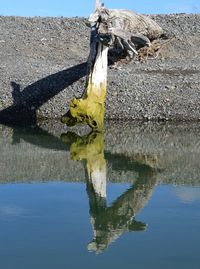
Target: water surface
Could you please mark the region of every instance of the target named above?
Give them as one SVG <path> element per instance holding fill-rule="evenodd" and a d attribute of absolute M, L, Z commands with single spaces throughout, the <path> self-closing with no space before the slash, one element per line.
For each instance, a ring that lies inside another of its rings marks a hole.
<path fill-rule="evenodd" d="M 200 188 L 199 161 L 200 153 L 199 126 L 194 124 L 187 125 L 183 124 L 176 125 L 114 123 L 106 125 L 104 135 L 92 133 L 88 134 L 80 134 L 47 125 L 33 128 L 15 128 L 0 126 L 0 150 L 1 148 L 0 163 L 0 267 L 6 269 L 41 268 L 139 268 L 172 268 L 179 269 L 190 268 L 195 269 L 200 267 L 199 247 L 200 237 Z"/>

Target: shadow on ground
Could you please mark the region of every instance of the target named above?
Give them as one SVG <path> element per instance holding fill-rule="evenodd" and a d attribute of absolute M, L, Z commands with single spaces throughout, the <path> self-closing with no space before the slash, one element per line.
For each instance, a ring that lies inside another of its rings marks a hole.
<path fill-rule="evenodd" d="M 13 101 L 13 105 L 1 111 L 0 112 L 0 123 L 7 124 L 21 125 L 25 126 L 30 125 L 35 125 L 37 119 L 36 112 L 38 108 L 39 108 L 50 99 L 66 88 L 86 75 L 87 63 L 85 62 L 69 68 L 41 79 L 29 85 L 21 91 L 20 85 L 11 81 Z"/>

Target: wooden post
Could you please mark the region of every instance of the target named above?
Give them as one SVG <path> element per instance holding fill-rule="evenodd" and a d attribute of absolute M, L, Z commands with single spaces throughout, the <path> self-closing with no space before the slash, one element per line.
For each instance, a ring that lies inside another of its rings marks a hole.
<path fill-rule="evenodd" d="M 105 110 L 104 105 L 106 96 L 107 78 L 107 70 L 108 62 L 107 58 L 108 52 L 108 43 L 105 43 L 109 40 L 108 35 L 103 35 L 105 36 L 99 34 L 99 27 L 102 27 L 102 22 L 98 21 L 94 22 L 91 28 L 91 33 L 90 52 L 88 60 L 88 69 L 87 74 L 86 89 L 81 99 L 74 99 L 71 101 L 69 111 L 62 117 L 61 121 L 67 125 L 72 126 L 78 123 L 85 123 L 89 125 L 93 130 L 97 131 L 102 132 L 104 128 L 104 112 Z M 96 1 L 96 7 L 97 9 L 101 7 L 100 1 Z"/>
<path fill-rule="evenodd" d="M 130 59 L 132 59 L 134 55 L 138 54 L 137 49 L 146 46 L 147 51 L 149 46 L 152 46 L 150 40 L 159 38 L 163 33 L 162 28 L 154 21 L 147 16 L 137 14 L 137 13 L 126 10 L 111 10 L 107 9 L 102 5 L 100 0 L 96 0 L 96 8 L 94 13 L 92 13 L 89 20 L 91 24 L 91 33 L 90 54 L 88 60 L 88 68 L 86 86 L 84 93 L 81 99 L 74 99 L 71 101 L 69 111 L 62 117 L 61 121 L 69 126 L 72 126 L 78 123 L 87 123 L 93 130 L 102 132 L 104 127 L 104 105 L 106 96 L 107 78 L 107 62 L 108 46 L 112 44 L 113 48 L 119 48 L 120 47 L 126 52 Z"/>

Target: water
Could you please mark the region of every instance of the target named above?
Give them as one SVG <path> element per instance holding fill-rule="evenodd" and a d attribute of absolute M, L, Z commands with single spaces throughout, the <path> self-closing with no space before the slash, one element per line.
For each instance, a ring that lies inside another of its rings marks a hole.
<path fill-rule="evenodd" d="M 200 162 L 200 128 L 195 124 L 148 124 L 112 123 L 106 125 L 105 134 L 77 134 L 64 130 L 59 127 L 44 124 L 40 127 L 25 129 L 0 126 L 0 172 L 0 267 L 5 269 L 72 268 L 154 268 L 193 269 L 200 268 L 199 246 L 200 238 Z"/>

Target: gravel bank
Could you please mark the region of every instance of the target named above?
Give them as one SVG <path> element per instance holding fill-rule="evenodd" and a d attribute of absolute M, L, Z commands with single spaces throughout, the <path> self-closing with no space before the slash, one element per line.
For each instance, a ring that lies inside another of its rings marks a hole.
<path fill-rule="evenodd" d="M 0 118 L 1 122 L 12 120 L 17 121 L 35 121 L 39 118 L 58 118 L 65 113 L 72 97 L 79 97 L 84 89 L 85 82 L 86 62 L 89 50 L 89 39 L 90 29 L 86 26 L 87 18 L 46 18 L 0 17 Z M 167 36 L 172 39 L 163 46 L 157 59 L 150 59 L 146 62 L 142 63 L 135 61 L 125 66 L 120 70 L 109 69 L 108 78 L 109 82 L 106 106 L 106 118 L 131 120 L 135 119 L 140 120 L 196 120 L 200 120 L 200 47 L 200 14 L 191 15 L 185 14 L 157 15 L 152 16 L 163 28 Z"/>

